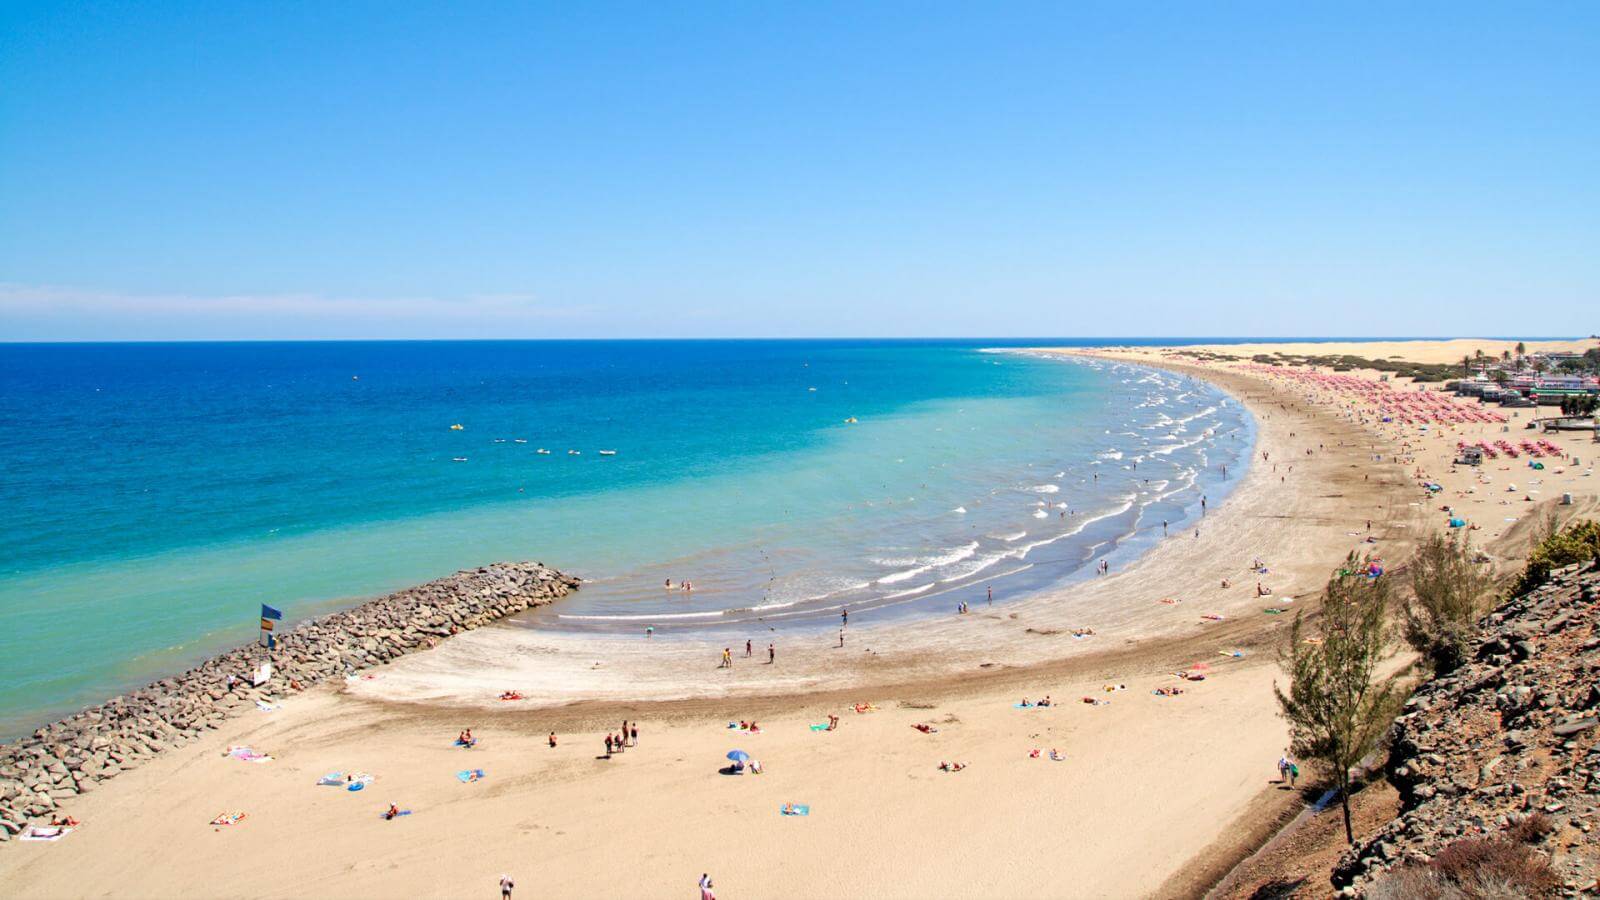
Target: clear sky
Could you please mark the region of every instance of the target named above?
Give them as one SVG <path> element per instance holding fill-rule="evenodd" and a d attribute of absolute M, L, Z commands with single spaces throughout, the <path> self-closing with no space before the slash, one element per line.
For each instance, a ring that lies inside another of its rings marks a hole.
<path fill-rule="evenodd" d="M 163 3 L 36 3 L 0 1 L 0 340 L 212 338 L 1055 335 L 1576 335 L 1600 327 L 1600 3 L 788 3 Z"/>

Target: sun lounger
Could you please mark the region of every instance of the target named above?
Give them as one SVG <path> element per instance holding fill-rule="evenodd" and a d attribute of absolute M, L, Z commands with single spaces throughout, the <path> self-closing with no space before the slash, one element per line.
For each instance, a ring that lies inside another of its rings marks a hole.
<path fill-rule="evenodd" d="M 33 826 L 24 831 L 18 838 L 23 841 L 52 842 L 60 839 L 73 830 L 69 827 L 57 826 Z"/>

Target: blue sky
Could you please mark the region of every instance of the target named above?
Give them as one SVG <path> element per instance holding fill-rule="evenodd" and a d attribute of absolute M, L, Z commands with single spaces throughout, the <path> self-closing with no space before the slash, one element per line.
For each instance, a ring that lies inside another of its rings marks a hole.
<path fill-rule="evenodd" d="M 777 4 L 31 3 L 0 3 L 0 340 L 405 337 L 1589 334 L 1600 304 L 1600 3 L 831 3 Z"/>

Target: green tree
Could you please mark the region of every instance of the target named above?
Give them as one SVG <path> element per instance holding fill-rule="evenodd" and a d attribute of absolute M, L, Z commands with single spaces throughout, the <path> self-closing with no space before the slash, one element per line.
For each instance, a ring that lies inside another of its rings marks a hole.
<path fill-rule="evenodd" d="M 1437 675 L 1448 672 L 1463 664 L 1491 587 L 1491 579 L 1472 559 L 1473 553 L 1466 540 L 1436 532 L 1423 541 L 1412 558 L 1408 567 L 1412 591 L 1404 607 L 1404 636 L 1409 645 L 1426 658 Z"/>
<path fill-rule="evenodd" d="M 1291 722 L 1291 751 L 1302 758 L 1323 760 L 1332 770 L 1341 798 L 1347 842 L 1354 843 L 1349 800 L 1350 771 L 1376 744 L 1392 716 L 1393 679 L 1380 679 L 1376 671 L 1390 645 L 1387 619 L 1390 591 L 1388 578 L 1363 576 L 1369 560 L 1352 554 L 1326 585 L 1322 602 L 1319 634 L 1311 637 L 1301 613 L 1296 615 L 1281 660 L 1291 679 L 1287 694 L 1275 683 L 1274 691 L 1283 715 Z"/>
<path fill-rule="evenodd" d="M 1523 342 L 1519 341 L 1516 345 L 1515 350 L 1516 356 L 1520 359 L 1526 355 L 1526 348 Z"/>

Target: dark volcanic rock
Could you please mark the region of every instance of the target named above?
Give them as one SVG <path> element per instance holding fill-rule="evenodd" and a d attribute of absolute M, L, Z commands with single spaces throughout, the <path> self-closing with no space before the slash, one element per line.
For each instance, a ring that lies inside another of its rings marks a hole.
<path fill-rule="evenodd" d="M 1600 865 L 1600 719 L 1589 712 L 1600 703 L 1600 610 L 1596 600 L 1600 574 L 1572 567 L 1554 572 L 1548 584 L 1509 600 L 1483 620 L 1480 640 L 1462 669 L 1423 683 L 1391 728 L 1386 774 L 1401 796 L 1399 815 L 1346 853 L 1334 871 L 1333 884 L 1346 896 L 1362 896 L 1391 869 L 1406 862 L 1425 862 L 1455 840 L 1500 836 L 1534 814 L 1547 817 L 1555 830 L 1535 843 L 1573 893 L 1593 884 Z"/>

